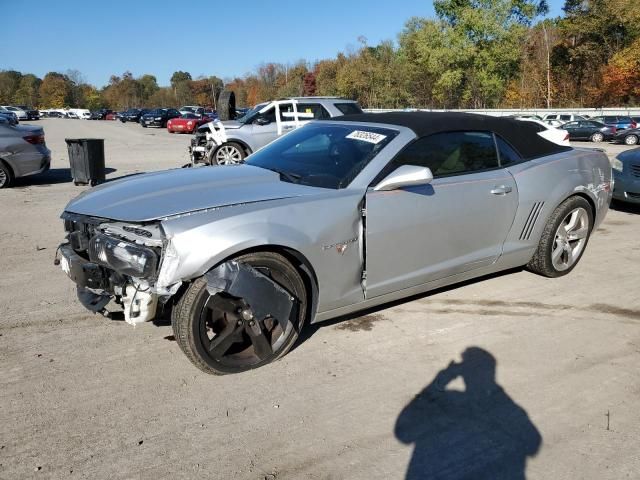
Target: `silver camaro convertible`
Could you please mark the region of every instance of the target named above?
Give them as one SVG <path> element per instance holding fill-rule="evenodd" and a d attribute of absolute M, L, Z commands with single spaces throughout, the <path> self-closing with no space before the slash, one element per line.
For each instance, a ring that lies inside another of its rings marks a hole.
<path fill-rule="evenodd" d="M 78 298 L 88 309 L 105 313 L 119 303 L 128 322 L 134 324 L 170 312 L 176 340 L 189 359 L 204 372 L 220 374 L 239 372 L 265 365 L 284 355 L 293 345 L 305 324 L 322 321 L 475 277 L 520 266 L 550 278 L 570 273 L 583 254 L 590 235 L 606 215 L 611 198 L 612 182 L 610 162 L 602 152 L 557 145 L 540 136 L 534 123 L 469 114 L 415 112 L 353 115 L 311 123 L 284 136 L 249 156 L 245 164 L 166 171 L 130 177 L 89 190 L 70 202 L 62 215 L 68 240 L 59 247 L 60 266 L 78 286 Z"/>

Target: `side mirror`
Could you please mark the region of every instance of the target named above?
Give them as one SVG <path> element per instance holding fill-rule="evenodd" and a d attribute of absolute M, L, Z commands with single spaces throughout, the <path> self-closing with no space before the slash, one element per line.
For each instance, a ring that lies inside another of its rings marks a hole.
<path fill-rule="evenodd" d="M 424 167 L 409 165 L 405 165 L 398 168 L 386 177 L 374 187 L 374 191 L 388 191 L 410 186 L 416 186 L 429 184 L 433 179 L 433 175 L 431 171 L 428 167 Z"/>
<path fill-rule="evenodd" d="M 262 116 L 258 116 L 255 123 L 262 126 L 267 125 L 271 123 L 270 120 Z"/>

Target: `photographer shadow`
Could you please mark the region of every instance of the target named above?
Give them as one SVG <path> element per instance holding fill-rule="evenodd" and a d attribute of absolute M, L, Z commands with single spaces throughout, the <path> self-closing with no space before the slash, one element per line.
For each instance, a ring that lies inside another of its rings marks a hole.
<path fill-rule="evenodd" d="M 403 409 L 396 422 L 395 435 L 404 444 L 414 443 L 415 447 L 406 475 L 406 480 L 429 479 L 525 479 L 526 464 L 527 458 L 535 456 L 542 442 L 542 437 L 524 409 L 515 403 L 495 380 L 496 360 L 490 353 L 478 347 L 469 347 L 462 354 L 463 361 L 459 363 L 452 362 L 437 374 L 434 380 Z M 465 391 L 446 389 L 459 376 L 465 383 Z"/>

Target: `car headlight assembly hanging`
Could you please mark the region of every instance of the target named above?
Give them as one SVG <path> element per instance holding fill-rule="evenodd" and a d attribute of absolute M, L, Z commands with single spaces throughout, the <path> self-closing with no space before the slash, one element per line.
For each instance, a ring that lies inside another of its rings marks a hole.
<path fill-rule="evenodd" d="M 89 257 L 92 262 L 112 269 L 121 274 L 138 278 L 148 278 L 155 275 L 157 268 L 158 258 L 156 254 L 152 249 L 121 240 L 104 234 L 98 234 L 93 237 L 89 244 Z"/>

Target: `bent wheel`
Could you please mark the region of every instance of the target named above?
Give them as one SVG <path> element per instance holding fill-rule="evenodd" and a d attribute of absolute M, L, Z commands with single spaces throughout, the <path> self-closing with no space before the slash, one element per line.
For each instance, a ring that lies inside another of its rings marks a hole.
<path fill-rule="evenodd" d="M 296 299 L 289 319 L 279 320 L 268 315 L 263 319 L 255 315 L 250 305 L 242 298 L 236 298 L 224 292 L 213 295 L 208 292 L 206 279 L 202 277 L 193 282 L 172 310 L 172 324 L 175 337 L 182 350 L 194 365 L 208 374 L 224 374 L 239 373 L 268 364 L 285 355 L 297 339 L 306 317 L 307 307 L 307 297 L 304 282 L 293 266 L 281 255 L 269 252 L 262 252 L 240 256 L 234 260 L 250 266 L 268 277 L 289 292 Z"/>
<path fill-rule="evenodd" d="M 590 204 L 582 197 L 574 196 L 566 200 L 554 210 L 543 231 L 539 245 L 532 259 L 526 266 L 529 270 L 547 277 L 559 277 L 567 274 L 576 266 L 582 255 L 588 242 L 593 225 L 593 215 Z"/>

